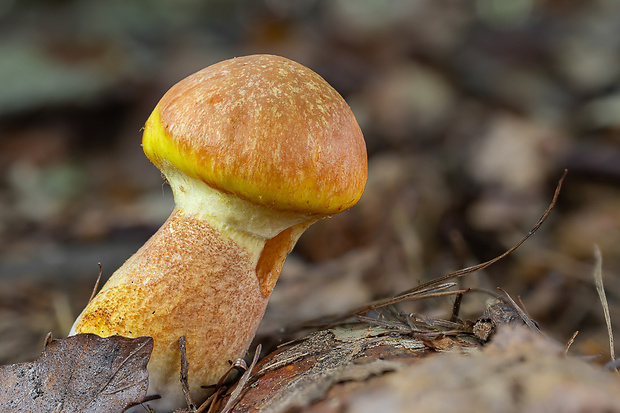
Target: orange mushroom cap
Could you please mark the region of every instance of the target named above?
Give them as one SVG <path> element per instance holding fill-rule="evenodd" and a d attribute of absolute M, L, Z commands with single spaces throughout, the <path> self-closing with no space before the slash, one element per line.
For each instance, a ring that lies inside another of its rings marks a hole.
<path fill-rule="evenodd" d="M 367 155 L 363 135 L 351 110 L 342 97 L 320 76 L 304 66 L 285 58 L 271 55 L 252 55 L 228 60 L 210 66 L 180 81 L 165 94 L 147 121 L 143 138 L 143 148 L 148 158 L 165 173 L 168 168 L 173 167 L 223 192 L 233 194 L 250 202 L 280 210 L 330 216 L 351 207 L 361 198 L 367 177 Z"/>

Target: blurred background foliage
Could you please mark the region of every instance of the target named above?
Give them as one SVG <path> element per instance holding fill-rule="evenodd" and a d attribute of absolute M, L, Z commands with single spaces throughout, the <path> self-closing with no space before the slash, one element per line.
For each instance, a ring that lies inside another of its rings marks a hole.
<path fill-rule="evenodd" d="M 363 200 L 349 212 L 318 223 L 304 235 L 286 265 L 261 328 L 261 337 L 273 336 L 278 328 L 329 313 L 338 313 L 368 300 L 391 295 L 451 270 L 492 258 L 512 245 L 533 226 L 550 201 L 555 186 L 565 167 L 570 170 L 558 206 L 541 231 L 511 256 L 483 273 L 467 278 L 464 284 L 495 293 L 498 286 L 521 298 L 529 314 L 561 342 L 580 330 L 573 349 L 579 353 L 607 355 L 607 335 L 592 278 L 594 243 L 602 249 L 604 276 L 613 319 L 620 324 L 620 2 L 613 0 L 294 0 L 182 0 L 176 1 L 0 0 L 0 363 L 22 361 L 37 356 L 47 330 L 64 336 L 89 295 L 102 262 L 104 280 L 154 232 L 172 210 L 172 196 L 159 173 L 142 155 L 140 128 L 163 93 L 179 79 L 220 60 L 253 53 L 273 53 L 296 60 L 318 72 L 348 100 L 364 132 L 369 150 L 370 179 Z M 405 306 L 405 310 L 449 317 L 451 306 L 449 299 Z M 463 318 L 477 318 L 490 294 L 476 292 L 465 297 Z"/>

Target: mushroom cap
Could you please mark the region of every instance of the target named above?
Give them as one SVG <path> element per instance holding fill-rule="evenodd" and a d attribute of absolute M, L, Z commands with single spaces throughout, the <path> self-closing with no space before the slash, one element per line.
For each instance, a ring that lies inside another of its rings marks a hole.
<path fill-rule="evenodd" d="M 180 81 L 165 94 L 147 121 L 143 138 L 143 148 L 148 158 L 164 173 L 172 167 L 217 189 L 257 204 L 281 210 L 331 216 L 348 208 L 359 201 L 367 180 L 367 155 L 363 135 L 351 110 L 342 97 L 319 75 L 302 65 L 282 57 L 270 55 L 252 55 L 227 60 L 208 67 Z"/>

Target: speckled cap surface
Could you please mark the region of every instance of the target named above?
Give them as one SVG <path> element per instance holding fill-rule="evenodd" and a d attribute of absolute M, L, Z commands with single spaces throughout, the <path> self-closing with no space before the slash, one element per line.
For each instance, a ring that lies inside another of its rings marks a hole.
<path fill-rule="evenodd" d="M 208 67 L 180 81 L 165 94 L 147 121 L 143 138 L 143 148 L 150 160 L 164 172 L 171 166 L 218 189 L 257 204 L 283 210 L 325 215 L 335 214 L 355 204 L 362 194 L 367 178 L 367 155 L 363 135 L 351 110 L 342 97 L 319 75 L 302 65 L 282 57 L 270 55 L 253 55 L 226 60 Z"/>

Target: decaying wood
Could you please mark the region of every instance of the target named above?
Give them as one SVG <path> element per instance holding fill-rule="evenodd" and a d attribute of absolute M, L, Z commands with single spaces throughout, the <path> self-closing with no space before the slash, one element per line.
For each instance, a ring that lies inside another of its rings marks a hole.
<path fill-rule="evenodd" d="M 237 412 L 282 412 L 291 409 L 306 407 L 321 399 L 339 383 L 354 381 L 362 381 L 379 374 L 400 369 L 429 352 L 442 351 L 469 346 L 475 347 L 478 343 L 461 341 L 457 338 L 435 337 L 433 349 L 423 339 L 386 327 L 357 324 L 319 331 L 300 341 L 282 347 L 258 363 L 239 402 L 232 411 Z"/>

